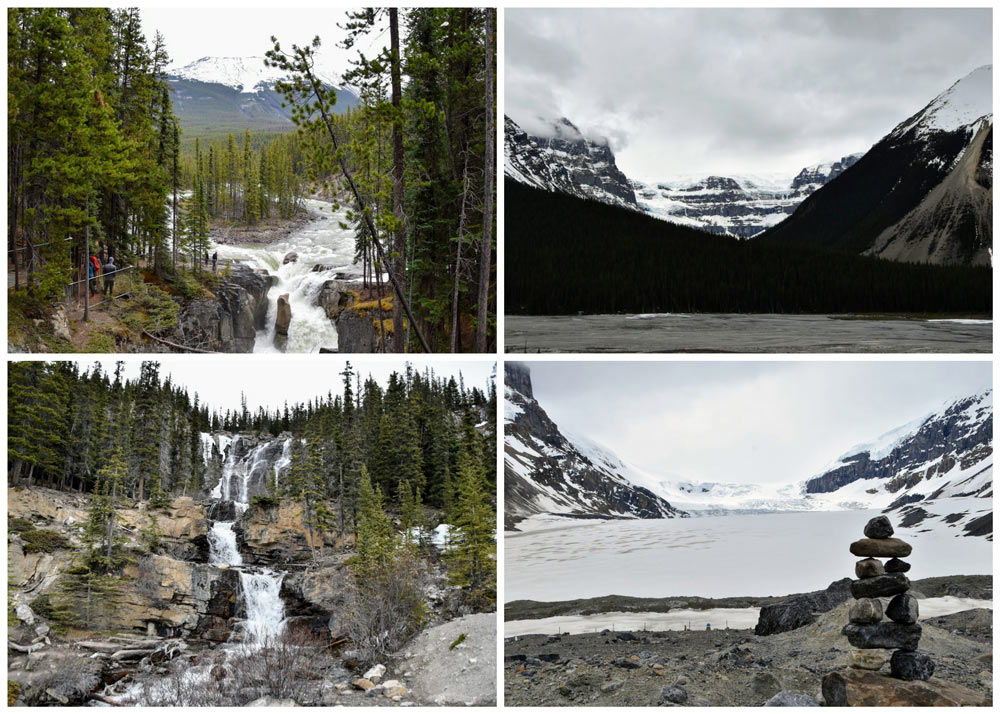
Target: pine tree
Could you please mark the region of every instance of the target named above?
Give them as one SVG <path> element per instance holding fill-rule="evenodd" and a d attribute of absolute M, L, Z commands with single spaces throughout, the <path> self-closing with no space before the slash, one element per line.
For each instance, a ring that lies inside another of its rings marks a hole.
<path fill-rule="evenodd" d="M 358 495 L 357 536 L 356 554 L 352 559 L 352 571 L 359 580 L 363 581 L 384 568 L 391 560 L 396 549 L 396 545 L 391 523 L 384 509 L 382 490 L 377 486 L 373 486 L 366 467 L 362 465 Z"/>
<path fill-rule="evenodd" d="M 447 555 L 450 582 L 462 588 L 466 600 L 481 610 L 490 610 L 496 606 L 496 544 L 495 540 L 496 516 L 490 504 L 487 487 L 473 461 L 463 451 L 458 468 L 458 482 Z"/>

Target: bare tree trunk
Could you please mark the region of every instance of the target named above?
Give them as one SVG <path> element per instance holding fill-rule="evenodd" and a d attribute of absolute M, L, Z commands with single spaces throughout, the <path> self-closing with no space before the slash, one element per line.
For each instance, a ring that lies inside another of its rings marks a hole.
<path fill-rule="evenodd" d="M 480 262 L 477 327 L 475 350 L 481 353 L 487 351 L 487 327 L 489 290 L 492 256 L 492 228 L 494 204 L 493 196 L 495 176 L 494 157 L 495 146 L 494 133 L 495 112 L 494 105 L 494 36 L 495 10 L 487 8 L 485 53 L 486 57 L 486 116 L 484 213 Z"/>
<path fill-rule="evenodd" d="M 468 193 L 468 147 L 466 147 L 463 174 L 463 188 L 456 256 L 454 271 L 454 279 L 452 301 L 452 319 L 451 352 L 456 353 L 460 345 L 459 336 L 459 294 L 461 259 L 461 255 L 466 223 L 466 204 Z"/>
<path fill-rule="evenodd" d="M 394 273 L 399 284 L 403 285 L 405 261 L 405 229 L 403 223 L 403 150 L 401 104 L 401 79 L 398 13 L 398 8 L 390 8 L 390 45 L 391 101 L 393 108 L 393 213 L 396 221 L 393 262 L 390 268 Z M 398 300 L 393 302 L 393 352 L 400 353 L 404 352 L 403 310 Z"/>

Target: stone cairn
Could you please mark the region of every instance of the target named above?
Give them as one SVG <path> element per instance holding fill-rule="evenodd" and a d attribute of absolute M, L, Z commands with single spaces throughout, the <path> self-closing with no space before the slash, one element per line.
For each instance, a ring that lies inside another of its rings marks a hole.
<path fill-rule="evenodd" d="M 900 559 L 909 556 L 912 549 L 909 544 L 893 536 L 894 530 L 888 518 L 880 516 L 869 521 L 864 529 L 865 537 L 851 544 L 850 553 L 863 559 L 856 563 L 855 572 L 858 579 L 851 583 L 851 592 L 856 601 L 849 611 L 849 623 L 843 630 L 854 649 L 849 656 L 849 666 L 857 669 L 878 671 L 889 661 L 891 677 L 909 681 L 930 679 L 934 671 L 934 664 L 928 653 L 918 650 L 922 629 L 918 621 L 918 600 L 909 592 L 910 582 L 905 574 L 912 565 Z M 880 598 L 891 598 L 885 608 Z M 890 558 L 884 564 L 880 558 Z M 890 620 L 883 621 L 883 614 Z M 891 657 L 886 653 L 893 649 Z"/>

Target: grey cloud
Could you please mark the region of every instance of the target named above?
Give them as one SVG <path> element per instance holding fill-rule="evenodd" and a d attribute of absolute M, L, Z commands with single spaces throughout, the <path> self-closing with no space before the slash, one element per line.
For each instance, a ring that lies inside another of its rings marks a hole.
<path fill-rule="evenodd" d="M 654 180 L 678 174 L 780 172 L 790 175 L 805 165 L 865 150 L 952 83 L 992 58 L 992 10 L 856 9 L 766 9 L 540 10 L 508 9 L 506 13 L 505 100 L 507 111 L 517 122 L 527 116 L 568 116 L 587 135 L 603 132 L 619 154 L 619 164 L 630 177 Z"/>

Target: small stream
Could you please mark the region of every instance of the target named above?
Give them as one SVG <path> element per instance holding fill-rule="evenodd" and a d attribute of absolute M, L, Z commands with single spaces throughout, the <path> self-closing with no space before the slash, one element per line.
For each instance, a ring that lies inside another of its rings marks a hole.
<path fill-rule="evenodd" d="M 254 353 L 277 353 L 282 351 L 274 345 L 274 324 L 277 313 L 277 300 L 280 295 L 288 293 L 292 316 L 284 352 L 317 353 L 321 347 L 337 348 L 337 334 L 334 326 L 316 300 L 325 282 L 338 273 L 360 276 L 360 268 L 354 262 L 354 230 L 340 227 L 347 219 L 345 210 L 332 211 L 332 203 L 307 198 L 303 203 L 315 219 L 279 241 L 266 244 L 212 244 L 211 251 L 218 251 L 220 260 L 231 259 L 238 260 L 256 269 L 264 269 L 277 278 L 277 283 L 269 290 L 266 328 L 257 332 Z M 299 258 L 294 262 L 283 264 L 284 257 L 293 251 Z M 328 266 L 327 270 L 312 272 L 315 265 Z"/>

